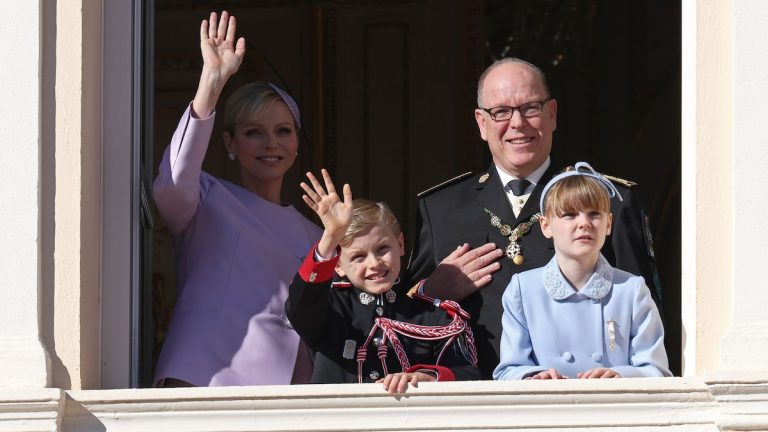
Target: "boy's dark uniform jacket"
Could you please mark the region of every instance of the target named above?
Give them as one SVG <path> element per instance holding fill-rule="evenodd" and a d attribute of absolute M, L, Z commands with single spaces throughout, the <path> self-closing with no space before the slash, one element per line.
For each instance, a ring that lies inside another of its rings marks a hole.
<path fill-rule="evenodd" d="M 439 263 L 460 245 L 467 243 L 474 248 L 493 241 L 503 251 L 510 241 L 490 224 L 490 217 L 483 209 L 488 209 L 514 228 L 520 223 L 527 221 L 539 210 L 539 202 L 542 190 L 548 181 L 561 170 L 552 163 L 531 194 L 518 217 L 515 217 L 494 165 L 483 173 L 464 177 L 421 194 L 418 206 L 416 231 L 418 236 L 408 268 L 415 281 L 428 277 Z M 504 255 L 500 260 L 501 269 L 494 273 L 492 282 L 471 295 L 460 303 L 470 315 L 478 352 L 478 365 L 486 379 L 490 379 L 494 368 L 498 365 L 503 307 L 501 301 L 502 295 L 513 274 L 545 265 L 554 255 L 553 241 L 543 236 L 539 224 L 535 223 L 520 242 L 525 260 L 522 265 L 516 265 Z M 654 256 L 645 216 L 632 189 L 633 183 L 624 181 L 613 181 L 624 201 L 613 198 L 610 203 L 613 216 L 612 231 L 601 252 L 612 265 L 628 272 L 643 276 L 656 303 L 660 302 L 656 289 Z"/>
<path fill-rule="evenodd" d="M 358 383 L 358 367 L 356 352 L 365 342 L 377 316 L 376 307 L 382 307 L 384 317 L 414 324 L 435 326 L 448 324 L 451 320 L 446 312 L 428 303 L 410 298 L 406 294 L 412 284 L 404 271 L 401 275 L 401 281 L 392 288 L 396 296 L 391 304 L 383 295 L 379 306 L 376 300 L 367 305 L 360 301 L 361 290 L 353 286 L 346 288 L 332 288 L 331 284 L 337 259 L 316 263 L 312 249 L 289 288 L 289 296 L 286 302 L 286 313 L 291 324 L 311 350 L 314 363 L 313 383 Z M 439 380 L 476 380 L 481 378 L 480 371 L 465 359 L 455 343 L 445 351 L 438 368 L 429 367 L 439 374 Z M 433 365 L 445 341 L 431 342 L 418 340 L 398 335 L 412 367 L 416 365 Z M 373 382 L 385 376 L 373 342 L 368 347 L 366 360 L 362 373 L 363 382 Z M 402 368 L 394 351 L 390 345 L 387 357 L 387 366 L 389 373 L 401 372 Z M 347 339 L 355 342 L 351 360 L 342 356 Z M 382 336 L 379 329 L 377 336 Z"/>

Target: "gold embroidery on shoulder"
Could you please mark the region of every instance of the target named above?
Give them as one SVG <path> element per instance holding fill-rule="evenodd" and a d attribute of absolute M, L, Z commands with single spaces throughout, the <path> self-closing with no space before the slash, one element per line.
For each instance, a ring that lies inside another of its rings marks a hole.
<path fill-rule="evenodd" d="M 445 181 L 441 183 L 427 189 L 417 194 L 416 196 L 420 198 L 430 193 L 440 189 L 457 181 L 463 179 L 468 176 L 472 175 L 472 172 L 470 171 Z"/>
<path fill-rule="evenodd" d="M 632 181 L 612 176 L 604 174 L 603 175 L 603 176 L 613 182 L 623 186 L 627 188 L 630 188 L 637 185 L 637 183 Z"/>

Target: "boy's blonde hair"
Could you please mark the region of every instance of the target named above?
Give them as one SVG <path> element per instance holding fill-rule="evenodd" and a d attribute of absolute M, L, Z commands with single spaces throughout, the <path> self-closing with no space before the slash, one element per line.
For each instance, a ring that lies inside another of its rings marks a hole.
<path fill-rule="evenodd" d="M 389 207 L 384 202 L 376 202 L 365 199 L 354 199 L 352 221 L 340 243 L 342 247 L 349 246 L 352 242 L 354 238 L 378 224 L 383 224 L 389 227 L 392 233 L 396 236 L 401 233 L 401 229 L 397 219 Z"/>
<path fill-rule="evenodd" d="M 605 188 L 598 180 L 592 177 L 583 175 L 573 175 L 558 180 L 548 191 L 544 199 L 544 205 L 542 212 L 546 217 L 561 216 L 570 212 L 577 212 L 586 209 L 591 209 L 603 212 L 610 212 L 610 200 L 608 191 Z"/>

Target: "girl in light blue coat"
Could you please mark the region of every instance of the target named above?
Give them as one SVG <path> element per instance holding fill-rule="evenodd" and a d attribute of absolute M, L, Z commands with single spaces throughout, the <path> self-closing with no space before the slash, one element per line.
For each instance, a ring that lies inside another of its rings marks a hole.
<path fill-rule="evenodd" d="M 546 266 L 514 275 L 503 296 L 503 333 L 501 341 L 500 362 L 492 375 L 501 380 L 530 379 L 642 377 L 671 376 L 663 343 L 664 332 L 659 313 L 642 278 L 612 267 L 599 252 L 611 228 L 610 197 L 621 198 L 612 183 L 594 170 L 586 163 L 580 162 L 571 170 L 554 177 L 543 189 L 540 205 L 543 214 L 539 222 L 545 236 L 554 240 L 555 255 Z"/>

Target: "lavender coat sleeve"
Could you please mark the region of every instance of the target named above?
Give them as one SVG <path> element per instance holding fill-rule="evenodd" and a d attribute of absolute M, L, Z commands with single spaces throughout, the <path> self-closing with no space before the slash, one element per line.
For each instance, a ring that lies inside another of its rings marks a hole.
<path fill-rule="evenodd" d="M 159 173 L 153 184 L 154 198 L 160 213 L 166 222 L 172 234 L 176 235 L 182 231 L 188 226 L 199 206 L 201 201 L 200 178 L 202 170 L 202 165 L 214 125 L 215 113 L 204 119 L 196 119 L 191 116 L 191 104 L 185 111 L 173 136 L 170 144 L 166 149 L 159 167 Z"/>

